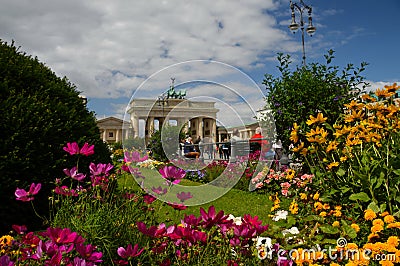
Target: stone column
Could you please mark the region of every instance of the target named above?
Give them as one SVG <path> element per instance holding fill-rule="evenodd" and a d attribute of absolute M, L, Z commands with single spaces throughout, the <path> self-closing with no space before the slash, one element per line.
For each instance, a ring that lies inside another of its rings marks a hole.
<path fill-rule="evenodd" d="M 146 138 L 150 138 L 151 136 L 152 134 L 153 136 L 154 130 L 154 117 L 150 116 L 146 119 L 146 127 L 145 125 L 146 131 Z"/>
<path fill-rule="evenodd" d="M 211 124 L 210 126 L 211 130 L 211 134 L 214 142 L 216 142 L 217 129 L 216 125 L 216 121 L 215 119 L 211 119 Z"/>
<path fill-rule="evenodd" d="M 135 138 L 139 137 L 139 118 L 136 116 L 132 115 L 131 118 L 132 125 L 133 129 L 133 137 Z"/>
<path fill-rule="evenodd" d="M 106 142 L 106 130 L 105 128 L 102 134 L 102 138 L 103 142 Z"/>
<path fill-rule="evenodd" d="M 116 129 L 115 143 L 116 142 L 120 142 L 120 133 L 121 129 Z"/>
<path fill-rule="evenodd" d="M 201 136 L 199 137 L 203 138 L 203 117 L 198 117 L 197 122 L 197 127 L 196 132 L 197 130 L 197 136 Z"/>

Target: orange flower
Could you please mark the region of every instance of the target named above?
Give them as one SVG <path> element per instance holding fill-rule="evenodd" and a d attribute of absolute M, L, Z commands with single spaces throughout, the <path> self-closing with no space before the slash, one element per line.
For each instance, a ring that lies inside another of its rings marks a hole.
<path fill-rule="evenodd" d="M 390 215 L 386 215 L 384 218 L 384 222 L 388 224 L 395 222 L 395 220 L 394 216 Z"/>
<path fill-rule="evenodd" d="M 399 240 L 397 236 L 390 236 L 387 240 L 387 244 L 392 247 L 397 247 L 399 244 Z"/>
<path fill-rule="evenodd" d="M 382 225 L 378 224 L 377 225 L 373 225 L 371 228 L 371 232 L 373 233 L 377 233 L 382 231 L 384 229 Z"/>
<path fill-rule="evenodd" d="M 335 167 L 339 166 L 339 162 L 331 162 L 327 167 L 327 169 L 333 169 L 331 168 Z"/>
<path fill-rule="evenodd" d="M 360 231 L 360 227 L 356 224 L 351 224 L 351 227 L 358 233 Z"/>
<path fill-rule="evenodd" d="M 364 219 L 367 220 L 372 220 L 376 218 L 376 214 L 373 210 L 369 209 L 367 209 L 364 213 Z"/>

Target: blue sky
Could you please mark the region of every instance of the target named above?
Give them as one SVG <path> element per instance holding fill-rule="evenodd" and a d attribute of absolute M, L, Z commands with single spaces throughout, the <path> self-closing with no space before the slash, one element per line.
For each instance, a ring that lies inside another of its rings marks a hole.
<path fill-rule="evenodd" d="M 0 39 L 9 42 L 13 40 L 22 50 L 37 57 L 60 76 L 66 76 L 89 100 L 88 107 L 100 118 L 107 116 L 123 117 L 127 104 L 132 97 L 148 97 L 155 98 L 168 88 L 171 77 L 175 77 L 177 85 L 199 79 L 218 83 L 233 89 L 225 91 L 204 82 L 203 86 L 193 86 L 193 90 L 188 91 L 188 98 L 202 96 L 228 102 L 232 107 L 235 99 L 229 94 L 233 91 L 256 111 L 263 106 L 262 94 L 266 92 L 262 84 L 264 73 L 278 75 L 276 54 L 280 52 L 292 55 L 293 67 L 301 63 L 301 32 L 294 34 L 289 31 L 290 13 L 288 0 L 264 0 L 232 1 L 218 0 L 191 1 L 175 0 L 123 1 L 37 0 L 34 5 L 30 0 L 0 0 L 2 7 L 0 11 Z M 330 49 L 336 50 L 334 64 L 343 67 L 350 62 L 357 66 L 364 61 L 369 63 L 364 75 L 374 88 L 400 81 L 398 41 L 399 43 L 398 15 L 400 11 L 400 1 L 394 0 L 374 1 L 370 0 L 356 1 L 337 0 L 325 1 L 310 0 L 304 2 L 313 7 L 313 21 L 317 29 L 313 37 L 305 36 L 307 62 L 323 62 L 323 56 Z M 223 63 L 203 64 L 192 60 L 212 60 Z"/>

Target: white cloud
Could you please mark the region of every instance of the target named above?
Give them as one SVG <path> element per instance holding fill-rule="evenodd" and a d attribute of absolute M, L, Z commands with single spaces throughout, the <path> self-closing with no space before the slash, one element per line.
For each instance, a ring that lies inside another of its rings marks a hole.
<path fill-rule="evenodd" d="M 233 1 L 135 1 L 53 1 L 37 0 L 34 4 L 26 0 L 22 1 L 5 0 L 0 13 L 0 22 L 2 26 L 0 37 L 8 41 L 14 39 L 27 53 L 35 55 L 49 66 L 60 76 L 67 76 L 87 97 L 105 98 L 128 97 L 134 88 L 138 87 L 147 77 L 161 69 L 175 63 L 196 59 L 211 59 L 227 63 L 245 69 L 250 69 L 252 64 L 261 60 L 261 56 L 272 55 L 270 51 L 286 46 L 287 32 L 280 31 L 274 17 L 262 10 L 276 10 L 278 6 L 272 0 L 239 2 Z M 168 81 L 164 80 L 164 88 Z"/>

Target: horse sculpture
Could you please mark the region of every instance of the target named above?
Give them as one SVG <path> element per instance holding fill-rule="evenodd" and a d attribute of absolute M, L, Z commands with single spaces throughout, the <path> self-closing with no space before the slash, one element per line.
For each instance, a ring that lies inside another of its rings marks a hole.
<path fill-rule="evenodd" d="M 186 90 L 181 90 L 178 92 L 177 93 L 172 85 L 167 92 L 167 99 L 184 99 L 186 95 Z"/>

